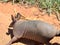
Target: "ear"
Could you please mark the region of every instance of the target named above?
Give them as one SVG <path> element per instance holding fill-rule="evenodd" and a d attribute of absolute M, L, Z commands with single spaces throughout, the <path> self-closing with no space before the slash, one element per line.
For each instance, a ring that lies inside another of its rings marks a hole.
<path fill-rule="evenodd" d="M 11 15 L 12 22 L 15 22 L 15 19 L 13 15 Z"/>
<path fill-rule="evenodd" d="M 19 13 L 17 13 L 17 18 L 20 19 L 24 19 L 26 18 Z"/>
<path fill-rule="evenodd" d="M 18 21 L 21 17 L 21 14 L 19 13 L 17 13 L 15 17 Z"/>
<path fill-rule="evenodd" d="M 26 18 L 19 13 L 17 13 L 15 17 L 16 20 L 23 19 L 24 19 Z"/>
<path fill-rule="evenodd" d="M 20 19 L 24 19 L 26 18 L 19 13 L 17 13 L 14 19 L 16 20 L 14 21 L 18 21 Z"/>

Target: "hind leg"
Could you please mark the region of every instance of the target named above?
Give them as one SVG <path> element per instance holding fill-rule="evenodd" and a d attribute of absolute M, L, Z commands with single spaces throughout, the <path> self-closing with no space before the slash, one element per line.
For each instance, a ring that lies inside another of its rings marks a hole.
<path fill-rule="evenodd" d="M 18 39 L 18 38 L 14 36 L 9 42 L 7 45 L 11 45 L 12 43 Z"/>

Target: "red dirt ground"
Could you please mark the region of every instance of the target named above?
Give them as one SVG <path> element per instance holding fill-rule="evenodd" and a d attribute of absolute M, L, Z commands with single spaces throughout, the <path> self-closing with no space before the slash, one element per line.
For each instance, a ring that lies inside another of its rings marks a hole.
<path fill-rule="evenodd" d="M 15 11 L 20 13 L 28 19 L 33 20 L 40 20 L 44 21 L 53 25 L 58 29 L 60 29 L 60 24 L 59 26 L 60 22 L 60 21 L 57 20 L 56 16 L 51 14 L 50 18 L 47 14 L 44 14 L 44 12 L 38 11 L 40 10 L 36 7 L 31 7 L 29 8 L 28 6 L 26 7 L 20 4 L 16 4 L 12 5 L 12 3 L 0 3 L 0 45 L 6 45 L 11 39 L 10 35 L 7 35 L 6 32 L 8 32 L 8 27 L 11 22 L 11 16 L 12 14 L 15 15 L 14 9 Z M 55 42 L 60 44 L 60 37 L 55 37 L 49 42 L 54 43 L 55 43 Z M 18 44 L 23 45 L 27 45 L 19 42 L 18 43 L 14 43 L 11 45 L 20 45 Z M 32 45 L 34 44 L 29 44 Z"/>

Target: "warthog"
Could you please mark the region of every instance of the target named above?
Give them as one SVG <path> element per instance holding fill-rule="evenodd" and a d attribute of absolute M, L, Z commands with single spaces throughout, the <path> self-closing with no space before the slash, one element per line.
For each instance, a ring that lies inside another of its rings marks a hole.
<path fill-rule="evenodd" d="M 20 16 L 15 17 L 14 18 L 12 14 L 12 21 L 13 25 L 12 23 L 13 27 L 13 33 L 14 37 L 11 39 L 7 45 L 11 45 L 12 43 L 13 42 L 19 39 L 20 38 L 25 38 L 33 40 L 41 43 L 45 43 L 45 44 L 49 43 L 50 40 L 55 36 L 60 34 L 60 30 L 55 29 L 53 25 L 49 24 L 39 20 L 19 20 L 18 17 Z"/>

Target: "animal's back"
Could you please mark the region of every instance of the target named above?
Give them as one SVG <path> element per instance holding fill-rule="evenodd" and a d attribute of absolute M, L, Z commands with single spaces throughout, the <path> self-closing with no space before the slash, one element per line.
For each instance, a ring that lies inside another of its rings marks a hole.
<path fill-rule="evenodd" d="M 37 31 L 36 24 L 35 26 L 34 22 L 30 21 L 19 21 L 15 23 L 13 32 L 15 36 L 18 35 L 18 36 L 24 33 L 24 32 L 28 32 L 33 33 Z"/>
<path fill-rule="evenodd" d="M 23 38 L 31 39 L 39 42 L 48 42 L 50 38 L 54 36 L 56 32 L 54 32 L 55 29 L 50 25 L 41 21 L 34 20 L 34 21 L 29 20 L 27 21 L 20 21 L 16 22 L 16 24 L 14 26 L 14 31 L 13 29 L 14 36 L 19 37 L 21 36 Z M 51 35 L 51 33 L 52 33 L 52 34 Z M 53 35 L 53 33 L 54 33 L 54 34 Z M 42 40 L 43 40 L 44 41 L 42 41 Z"/>
<path fill-rule="evenodd" d="M 47 37 L 47 38 L 51 38 L 55 36 L 57 32 L 57 30 L 53 25 L 43 22 L 39 22 L 37 25 L 37 27 L 41 35 Z"/>

